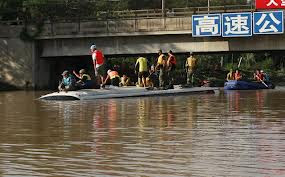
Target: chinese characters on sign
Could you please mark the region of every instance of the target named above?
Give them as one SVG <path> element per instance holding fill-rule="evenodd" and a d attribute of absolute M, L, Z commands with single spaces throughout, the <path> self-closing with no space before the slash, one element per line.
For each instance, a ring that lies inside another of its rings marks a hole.
<path fill-rule="evenodd" d="M 243 13 L 225 13 L 221 15 L 219 14 L 195 15 L 192 16 L 192 36 L 195 37 L 213 36 L 232 37 L 241 37 L 252 36 L 253 33 L 257 35 L 262 34 L 277 34 L 284 33 L 283 11 L 274 11 L 272 12 L 254 12 L 253 15 L 249 12 Z"/>
<path fill-rule="evenodd" d="M 222 18 L 223 22 L 223 28 L 222 26 L 223 31 L 222 36 L 225 37 L 247 36 L 252 36 L 252 14 L 250 13 L 225 13 Z"/>
<path fill-rule="evenodd" d="M 200 37 L 205 36 L 221 36 L 221 15 L 219 14 L 210 14 L 208 15 L 193 15 L 192 18 L 192 34 L 197 37 L 200 36 Z"/>
<path fill-rule="evenodd" d="M 285 8 L 285 0 L 256 0 L 256 9 L 278 9 Z"/>
<path fill-rule="evenodd" d="M 273 34 L 282 33 L 284 32 L 283 23 L 283 11 L 275 11 L 273 12 L 255 12 L 254 15 L 253 20 L 254 18 L 254 34 Z"/>

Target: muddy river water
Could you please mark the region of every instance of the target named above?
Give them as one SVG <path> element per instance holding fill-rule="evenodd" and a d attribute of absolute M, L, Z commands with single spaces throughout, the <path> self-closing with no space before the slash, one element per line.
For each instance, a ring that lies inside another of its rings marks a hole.
<path fill-rule="evenodd" d="M 250 176 L 285 176 L 285 88 L 276 88 L 275 90 L 243 91 L 222 92 L 215 94 L 161 97 L 153 97 L 118 99 L 111 99 L 88 101 L 43 101 L 35 100 L 44 92 L 27 92 L 23 91 L 11 92 L 0 92 L 0 176 L 144 176 Z"/>

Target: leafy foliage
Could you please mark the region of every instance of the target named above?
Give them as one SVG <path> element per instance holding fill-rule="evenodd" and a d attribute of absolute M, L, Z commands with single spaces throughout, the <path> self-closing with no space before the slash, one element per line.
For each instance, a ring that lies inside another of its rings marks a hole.
<path fill-rule="evenodd" d="M 39 15 L 53 20 L 57 17 L 75 17 L 73 16 L 80 17 L 96 16 L 99 12 L 106 11 L 134 10 L 145 9 L 161 9 L 162 4 L 162 0 L 0 0 L 0 20 L 13 20 L 18 17 L 27 18 L 34 18 Z M 188 7 L 196 7 L 207 6 L 209 0 L 165 0 L 165 5 L 167 9 L 175 8 Z M 210 0 L 210 5 L 213 6 L 236 5 L 243 5 L 248 4 L 248 0 Z"/>

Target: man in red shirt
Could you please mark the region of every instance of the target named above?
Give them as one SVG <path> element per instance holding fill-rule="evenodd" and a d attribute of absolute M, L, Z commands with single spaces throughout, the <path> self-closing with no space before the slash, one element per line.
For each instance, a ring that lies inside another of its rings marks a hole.
<path fill-rule="evenodd" d="M 97 50 L 96 45 L 92 44 L 94 45 L 91 45 L 90 50 L 92 54 L 92 58 L 95 72 L 95 76 L 98 80 L 99 81 L 98 85 L 103 84 L 104 80 L 105 76 L 106 78 L 105 63 L 105 58 L 103 54 L 100 50 Z"/>

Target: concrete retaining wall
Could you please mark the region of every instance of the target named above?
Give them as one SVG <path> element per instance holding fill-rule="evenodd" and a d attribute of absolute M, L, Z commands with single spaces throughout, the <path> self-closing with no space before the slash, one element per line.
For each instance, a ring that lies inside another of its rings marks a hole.
<path fill-rule="evenodd" d="M 34 43 L 26 43 L 20 40 L 18 36 L 22 28 L 21 26 L 7 26 L 1 25 L 0 28 L 0 81 L 6 83 L 10 84 L 17 87 L 33 87 L 33 59 Z"/>

